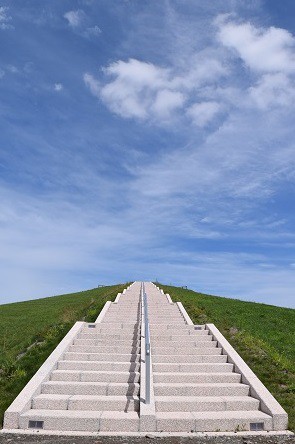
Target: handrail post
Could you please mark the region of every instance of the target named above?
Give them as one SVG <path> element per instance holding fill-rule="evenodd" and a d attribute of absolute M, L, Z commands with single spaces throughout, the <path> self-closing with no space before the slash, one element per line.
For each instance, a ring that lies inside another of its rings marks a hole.
<path fill-rule="evenodd" d="M 145 340 L 145 359 L 146 375 L 146 379 L 145 402 L 146 404 L 150 404 L 150 386 L 151 382 L 150 355 L 150 336 L 148 316 L 147 295 L 146 295 L 144 283 L 142 281 L 141 288 L 141 300 L 142 310 L 144 314 L 144 320 L 145 330 L 144 334 Z"/>

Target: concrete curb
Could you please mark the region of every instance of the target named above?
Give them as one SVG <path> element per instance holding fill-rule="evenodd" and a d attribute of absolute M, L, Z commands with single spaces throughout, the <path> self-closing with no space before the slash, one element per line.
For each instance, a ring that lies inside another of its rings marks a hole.
<path fill-rule="evenodd" d="M 187 325 L 194 325 L 191 319 L 185 309 L 182 303 L 180 302 L 176 302 L 177 305 Z"/>
<path fill-rule="evenodd" d="M 112 303 L 117 304 L 118 303 L 122 294 L 120 293 L 118 293 L 114 302 Z"/>
<path fill-rule="evenodd" d="M 170 295 L 168 294 L 166 294 L 166 297 L 169 303 L 172 304 L 173 304 L 173 302 Z"/>
<path fill-rule="evenodd" d="M 105 315 L 112 303 L 111 301 L 107 301 L 104 306 L 96 320 L 95 323 L 101 323 Z"/>
<path fill-rule="evenodd" d="M 206 324 L 206 327 L 220 346 L 228 356 L 228 361 L 236 366 L 234 370 L 242 374 L 242 382 L 250 386 L 251 396 L 261 401 L 261 410 L 273 417 L 273 429 L 278 431 L 287 429 L 288 423 L 288 417 L 285 411 L 259 379 L 221 333 L 214 324 Z"/>
<path fill-rule="evenodd" d="M 141 444 L 149 442 L 152 439 L 154 443 L 169 444 L 187 444 L 191 443 L 200 444 L 294 444 L 294 434 L 291 432 L 238 432 L 228 432 L 222 433 L 218 432 L 204 433 L 168 433 L 124 432 L 119 433 L 105 432 L 90 433 L 80 432 L 47 432 L 43 431 L 37 432 L 17 430 L 12 430 L 11 433 L 4 433 L 0 431 L 0 444 L 9 444 L 17 442 L 21 444 L 56 444 L 57 440 L 61 444 L 97 444 L 102 442 L 106 444 L 126 444 L 127 440 L 131 444 Z"/>
<path fill-rule="evenodd" d="M 5 412 L 4 421 L 4 429 L 18 429 L 19 425 L 19 418 L 21 413 L 31 408 L 31 401 L 33 397 L 41 393 L 41 384 L 49 380 L 49 374 L 57 367 L 57 362 L 72 344 L 74 340 L 85 324 L 84 322 L 76 322 L 71 329 L 47 359 L 28 383 Z"/>

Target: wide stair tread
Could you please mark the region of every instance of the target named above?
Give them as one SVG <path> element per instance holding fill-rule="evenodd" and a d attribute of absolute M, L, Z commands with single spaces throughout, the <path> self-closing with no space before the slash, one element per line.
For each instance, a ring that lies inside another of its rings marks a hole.
<path fill-rule="evenodd" d="M 250 423 L 263 423 L 265 430 L 272 430 L 272 417 L 258 410 L 253 411 L 217 411 L 177 412 L 157 412 L 156 416 L 157 428 L 157 432 L 190 432 L 194 431 L 201 432 L 216 432 L 237 431 L 250 430 Z"/>
<path fill-rule="evenodd" d="M 28 421 L 44 421 L 44 430 L 65 431 L 77 431 L 94 432 L 102 431 L 110 432 L 121 431 L 138 432 L 139 428 L 139 416 L 138 412 L 130 411 L 126 412 L 118 411 L 67 410 L 48 410 L 32 409 L 20 415 L 20 428 L 27 429 L 28 427 Z"/>
<path fill-rule="evenodd" d="M 139 396 L 122 396 L 90 395 L 73 395 L 51 394 L 41 394 L 33 398 L 33 402 L 32 405 L 33 409 L 62 410 L 80 410 L 103 411 L 107 410 L 122 411 L 139 411 Z"/>

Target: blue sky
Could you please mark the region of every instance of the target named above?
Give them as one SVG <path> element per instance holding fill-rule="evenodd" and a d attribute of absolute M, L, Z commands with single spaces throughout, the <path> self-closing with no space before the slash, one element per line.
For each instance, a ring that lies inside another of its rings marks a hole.
<path fill-rule="evenodd" d="M 295 236 L 294 203 L 295 181 L 295 134 L 294 119 L 295 97 L 295 5 L 294 1 L 180 0 L 147 1 L 123 0 L 42 0 L 7 0 L 0 3 L 0 259 L 1 304 L 132 280 L 152 280 L 186 286 L 203 292 L 291 307 L 295 307 Z"/>

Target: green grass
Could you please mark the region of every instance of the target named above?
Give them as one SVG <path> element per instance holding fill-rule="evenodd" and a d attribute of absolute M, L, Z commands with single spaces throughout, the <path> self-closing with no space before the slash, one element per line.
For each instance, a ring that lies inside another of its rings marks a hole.
<path fill-rule="evenodd" d="M 289 429 L 295 431 L 295 310 L 207 295 L 175 287 L 161 285 L 164 291 L 170 294 L 174 301 L 181 301 L 195 324 L 214 323 L 221 331 L 289 414 Z M 6 409 L 76 321 L 82 320 L 93 322 L 107 300 L 113 300 L 116 296 L 127 284 L 106 287 L 65 295 L 5 305 L 0 305 L 0 423 Z"/>
<path fill-rule="evenodd" d="M 195 324 L 214 323 L 238 352 L 276 398 L 287 412 L 289 416 L 289 429 L 295 431 L 295 310 L 268 305 L 231 299 L 203 294 L 181 288 L 157 284 L 163 289 L 165 293 L 169 293 L 174 302 L 178 301 L 182 302 L 189 315 Z"/>
<path fill-rule="evenodd" d="M 81 292 L 35 300 L 3 305 L 0 305 L 0 425 L 2 421 L 4 412 L 13 400 L 26 384 L 73 325 L 77 321 L 93 322 L 96 318 L 107 300 L 114 300 L 118 292 L 122 291 L 128 284 L 98 288 Z"/>

